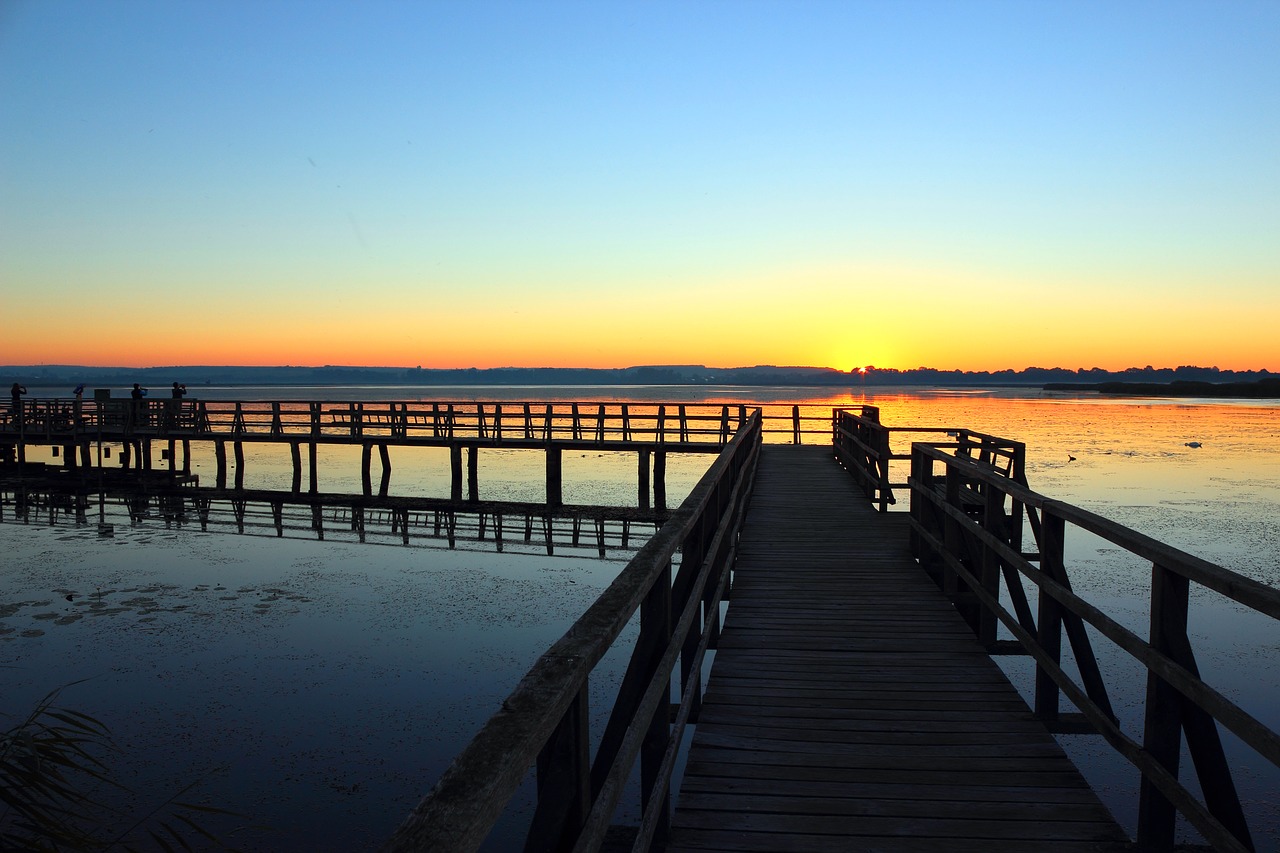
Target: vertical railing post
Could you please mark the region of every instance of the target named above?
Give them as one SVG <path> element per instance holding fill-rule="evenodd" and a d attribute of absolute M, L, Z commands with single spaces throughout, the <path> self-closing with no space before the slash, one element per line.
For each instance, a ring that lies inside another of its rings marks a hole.
<path fill-rule="evenodd" d="M 1062 606 L 1042 588 L 1039 593 L 1037 642 L 1054 664 L 1060 663 L 1062 626 Z M 1065 551 L 1065 519 L 1045 510 L 1043 517 L 1041 561 L 1044 573 L 1051 578 L 1065 577 L 1064 555 Z M 1034 711 L 1037 717 L 1047 721 L 1056 720 L 1059 713 L 1060 688 L 1043 665 L 1037 663 L 1035 680 Z"/>
<path fill-rule="evenodd" d="M 670 813 L 670 791 L 665 792 L 659 802 L 653 803 L 653 791 L 660 779 L 660 770 L 670 732 L 669 718 L 671 699 L 670 679 L 651 719 L 640 749 L 642 811 L 659 808 L 659 819 L 654 836 L 655 843 L 660 849 L 669 829 Z M 640 633 L 636 647 L 646 650 L 648 658 L 645 662 L 644 671 L 649 678 L 655 673 L 672 633 L 671 565 L 668 561 L 665 571 L 660 572 L 641 605 Z"/>
<path fill-rule="evenodd" d="M 450 500 L 458 501 L 462 500 L 463 483 L 462 446 L 453 442 L 449 447 L 450 455 Z"/>
<path fill-rule="evenodd" d="M 1178 777 L 1182 729 L 1179 709 L 1180 697 L 1176 690 L 1154 672 L 1149 670 L 1145 706 L 1143 748 L 1174 777 Z M 1150 617 L 1150 645 L 1158 652 L 1169 655 L 1178 635 L 1185 637 L 1189 599 L 1189 583 L 1186 578 L 1157 564 L 1152 569 Z M 1140 785 L 1137 836 L 1138 848 L 1145 850 L 1171 850 L 1175 841 L 1176 808 L 1144 775 Z"/>
<path fill-rule="evenodd" d="M 647 448 L 642 448 L 638 453 L 638 506 L 642 509 L 648 509 L 650 505 L 650 477 L 651 451 Z"/>
<path fill-rule="evenodd" d="M 548 443 L 545 449 L 546 457 L 546 482 L 545 487 L 547 506 L 561 506 L 563 501 L 562 490 L 562 447 Z"/>
<path fill-rule="evenodd" d="M 524 846 L 525 853 L 550 853 L 571 848 L 585 822 L 591 803 L 591 790 L 588 689 L 585 685 L 575 697 L 537 758 L 537 803 Z"/>
<path fill-rule="evenodd" d="M 665 480 L 666 462 L 666 451 L 660 449 L 654 452 L 653 461 L 653 478 L 654 508 L 661 511 L 666 510 L 666 484 Z"/>
<path fill-rule="evenodd" d="M 478 484 L 478 458 L 479 446 L 469 446 L 467 449 L 467 471 L 468 491 L 467 500 L 471 502 L 477 502 L 479 499 Z"/>
<path fill-rule="evenodd" d="M 911 472 L 910 476 L 912 483 L 910 490 L 909 515 L 915 523 L 909 527 L 908 538 L 908 545 L 910 552 L 923 567 L 926 563 L 925 548 L 922 538 L 917 531 L 917 525 L 924 527 L 926 521 L 927 499 L 923 496 L 932 492 L 932 476 L 931 467 L 920 446 L 913 444 L 911 455 Z"/>
<path fill-rule="evenodd" d="M 1001 541 L 1006 541 L 1004 518 L 1004 493 L 998 489 L 988 488 L 985 496 L 982 520 L 983 529 Z M 980 570 L 980 582 L 983 589 L 995 600 L 999 601 L 999 582 L 1001 562 L 997 552 L 985 542 L 978 545 L 981 549 Z M 977 635 L 980 643 L 987 649 L 993 648 L 997 637 L 998 618 L 993 610 L 979 601 L 977 619 Z"/>
<path fill-rule="evenodd" d="M 371 495 L 372 491 L 371 484 L 371 466 L 372 444 L 369 442 L 362 442 L 361 465 L 361 477 L 363 494 L 367 497 Z"/>
<path fill-rule="evenodd" d="M 792 432 L 793 444 L 801 444 L 800 415 L 799 405 L 793 405 L 792 410 Z"/>
<path fill-rule="evenodd" d="M 879 426 L 876 431 L 879 440 L 877 446 L 879 457 L 872 473 L 876 478 L 878 484 L 879 506 L 881 512 L 887 512 L 889 503 L 892 497 L 892 487 L 890 477 L 890 467 L 892 459 L 892 453 L 890 445 L 890 432 L 888 427 Z"/>

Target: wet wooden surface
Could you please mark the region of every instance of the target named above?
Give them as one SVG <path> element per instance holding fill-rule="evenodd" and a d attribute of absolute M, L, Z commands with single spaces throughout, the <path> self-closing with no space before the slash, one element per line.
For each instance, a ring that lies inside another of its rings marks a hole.
<path fill-rule="evenodd" d="M 997 850 L 1108 851 L 1129 849 L 1125 836 L 1076 769 L 938 590 L 907 553 L 905 514 L 877 514 L 855 488 L 854 479 L 834 462 L 829 448 L 768 446 L 763 449 L 755 492 L 740 545 L 731 601 L 674 817 L 670 851 Z"/>

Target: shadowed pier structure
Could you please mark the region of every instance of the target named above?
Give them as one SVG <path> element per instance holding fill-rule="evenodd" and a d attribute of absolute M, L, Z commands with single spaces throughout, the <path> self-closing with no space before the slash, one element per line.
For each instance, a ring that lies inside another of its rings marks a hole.
<path fill-rule="evenodd" d="M 695 733 L 667 848 L 672 851 L 991 850 L 1107 851 L 1129 849 L 1126 837 L 1055 741 L 993 662 L 959 613 L 913 559 L 907 545 L 908 516 L 877 513 L 846 472 L 832 462 L 829 448 L 768 446 L 762 449 L 753 495 L 739 543 L 731 600 Z"/>

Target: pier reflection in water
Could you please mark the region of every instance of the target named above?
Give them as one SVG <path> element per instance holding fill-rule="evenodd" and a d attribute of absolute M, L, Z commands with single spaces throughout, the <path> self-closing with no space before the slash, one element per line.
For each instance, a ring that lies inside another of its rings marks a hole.
<path fill-rule="evenodd" d="M 456 549 L 476 549 L 622 560 L 627 558 L 666 520 L 667 511 L 605 506 L 560 506 L 504 501 L 470 503 L 426 498 L 367 498 L 337 494 L 301 494 L 285 491 L 260 490 L 232 492 L 195 486 L 160 490 L 123 486 L 101 491 L 47 483 L 42 487 L 0 486 L 0 523 L 40 524 L 57 527 L 97 524 L 100 535 L 113 535 L 116 524 L 161 524 L 168 530 L 194 529 L 201 532 Z"/>

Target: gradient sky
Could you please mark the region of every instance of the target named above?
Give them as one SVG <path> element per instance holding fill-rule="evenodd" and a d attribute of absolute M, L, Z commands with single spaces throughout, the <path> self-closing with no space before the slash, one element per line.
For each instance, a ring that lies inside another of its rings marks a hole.
<path fill-rule="evenodd" d="M 386 2 L 159 2 L 0 0 L 0 364 L 338 364 L 451 366 L 622 366 L 651 363 L 861 365 L 973 369 L 1199 365 L 1280 371 L 1280 3 L 1273 2 Z"/>

